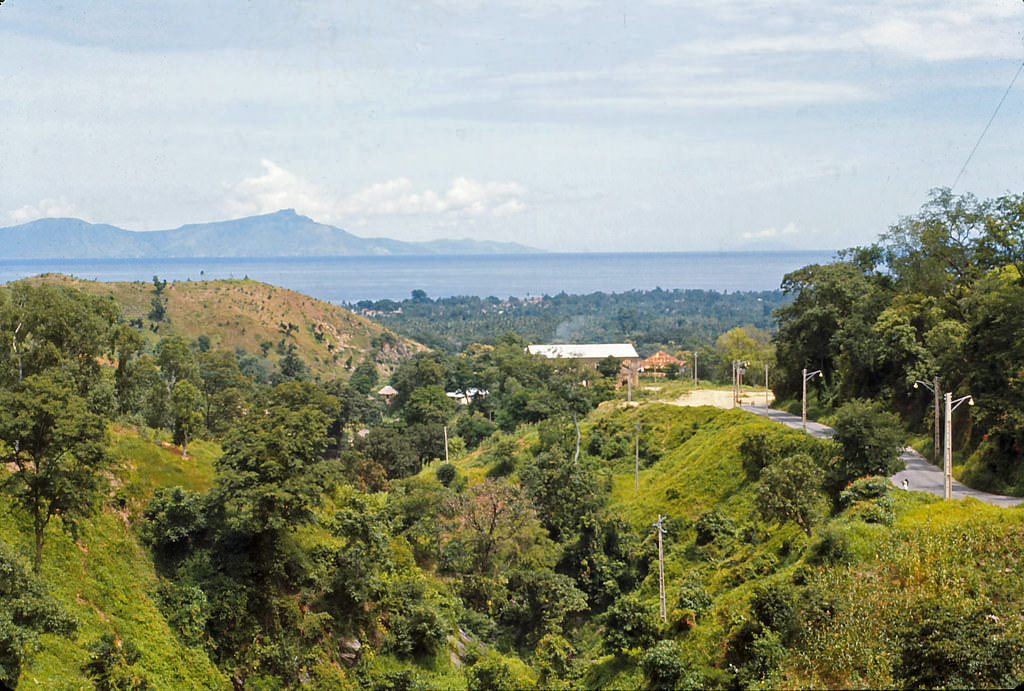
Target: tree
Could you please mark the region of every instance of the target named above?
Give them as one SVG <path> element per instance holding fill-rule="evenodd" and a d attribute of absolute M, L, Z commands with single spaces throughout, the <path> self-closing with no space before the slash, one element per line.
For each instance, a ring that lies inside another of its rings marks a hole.
<path fill-rule="evenodd" d="M 50 368 L 56 368 L 69 377 L 67 382 L 77 394 L 88 400 L 90 389 L 100 381 L 99 359 L 110 347 L 112 330 L 119 316 L 118 306 L 111 300 L 90 295 L 82 291 L 50 285 L 33 286 L 19 282 L 8 289 L 0 289 L 0 309 L 0 384 L 13 385 L 32 374 L 38 374 Z"/>
<path fill-rule="evenodd" d="M 267 531 L 286 531 L 298 524 L 312 520 L 312 509 L 321 502 L 321 494 L 328 481 L 328 466 L 322 455 L 326 445 L 326 431 L 329 419 L 323 412 L 311 406 L 295 409 L 275 405 L 262 414 L 251 414 L 241 418 L 224 440 L 225 454 L 215 462 L 218 482 L 216 490 L 229 514 L 229 521 L 235 529 L 249 534 Z"/>
<path fill-rule="evenodd" d="M 841 455 L 834 469 L 835 477 L 831 479 L 840 488 L 855 479 L 871 475 L 889 476 L 902 469 L 903 465 L 900 456 L 904 443 L 899 417 L 885 410 L 880 402 L 855 399 L 839 408 L 834 425 L 835 433 L 832 439 L 841 445 Z"/>
<path fill-rule="evenodd" d="M 190 381 L 184 380 L 175 387 L 170 397 L 170 406 L 173 428 L 173 442 L 182 446 L 182 456 L 187 459 L 187 446 L 190 439 L 201 429 L 203 418 L 199 410 L 200 396 L 199 392 Z"/>
<path fill-rule="evenodd" d="M 142 655 L 132 641 L 122 641 L 111 633 L 106 633 L 88 646 L 89 658 L 82 666 L 82 670 L 92 680 L 97 691 L 143 691 L 149 687 L 145 674 L 135 666 Z"/>
<path fill-rule="evenodd" d="M 194 356 L 186 341 L 180 336 L 174 335 L 161 340 L 157 348 L 157 363 L 166 386 L 168 393 L 172 392 L 179 381 L 186 379 L 200 386 L 199 370 Z"/>
<path fill-rule="evenodd" d="M 42 583 L 22 566 L 21 562 L 4 543 L 0 543 L 0 687 L 13 689 L 17 686 L 22 666 L 40 648 L 39 635 L 45 633 L 70 637 L 75 633 L 76 622 L 45 589 Z"/>
<path fill-rule="evenodd" d="M 45 529 L 54 516 L 61 516 L 65 525 L 74 528 L 75 520 L 90 513 L 101 479 L 101 472 L 108 464 L 106 424 L 101 417 L 90 412 L 85 401 L 73 393 L 68 378 L 57 372 L 50 371 L 27 377 L 11 391 L 0 391 L 0 462 L 12 469 L 1 486 L 18 506 L 32 517 L 35 540 L 34 568 L 38 571 L 41 564 Z"/>
<path fill-rule="evenodd" d="M 378 374 L 376 366 L 371 358 L 366 358 L 354 369 L 349 379 L 349 385 L 358 392 L 365 395 L 370 393 L 378 381 Z"/>
<path fill-rule="evenodd" d="M 756 490 L 756 502 L 758 510 L 766 520 L 793 521 L 810 537 L 813 523 L 820 517 L 825 499 L 820 490 L 824 479 L 824 472 L 809 455 L 800 453 L 786 458 L 769 465 L 761 471 L 760 482 Z"/>
<path fill-rule="evenodd" d="M 215 434 L 224 434 L 235 419 L 240 415 L 246 399 L 251 393 L 252 384 L 240 370 L 238 356 L 228 351 L 227 350 L 200 352 L 197 358 L 197 362 L 201 383 L 203 421 L 206 427 Z"/>
<path fill-rule="evenodd" d="M 544 535 L 533 504 L 520 488 L 504 482 L 487 480 L 452 501 L 454 517 L 452 536 L 466 548 L 468 559 L 463 567 L 464 572 L 493 577 L 497 571 L 511 568 L 527 559 L 530 550 Z"/>

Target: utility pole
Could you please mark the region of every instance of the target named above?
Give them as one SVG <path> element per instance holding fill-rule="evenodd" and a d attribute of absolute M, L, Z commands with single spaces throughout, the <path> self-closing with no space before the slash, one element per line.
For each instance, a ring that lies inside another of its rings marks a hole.
<path fill-rule="evenodd" d="M 697 362 L 697 352 L 695 348 L 693 355 L 693 383 L 695 387 L 698 385 Z"/>
<path fill-rule="evenodd" d="M 658 535 L 659 575 L 660 613 L 661 618 L 663 622 L 667 622 L 667 617 L 665 591 L 664 577 L 663 546 L 662 535 L 666 532 L 662 525 L 664 519 L 667 518 L 658 514 L 658 520 L 652 525 L 656 528 Z"/>
<path fill-rule="evenodd" d="M 635 426 L 636 431 L 635 454 L 635 491 L 638 491 L 638 484 L 639 450 L 639 434 L 640 426 L 638 422 Z"/>
<path fill-rule="evenodd" d="M 961 397 L 954 401 L 950 392 L 945 392 L 945 441 L 944 464 L 944 499 L 951 499 L 952 479 L 952 414 L 953 410 L 966 400 L 970 406 L 974 404 L 972 396 L 968 395 Z"/>
<path fill-rule="evenodd" d="M 445 463 L 449 463 L 448 437 L 447 432 L 447 427 L 445 424 L 444 429 L 444 436 L 445 458 Z"/>
<path fill-rule="evenodd" d="M 816 370 L 812 372 L 808 373 L 807 369 L 803 367 L 802 374 L 802 429 L 806 432 L 807 405 L 806 407 L 806 384 L 809 378 L 814 377 L 816 374 L 819 378 L 823 376 L 822 370 Z"/>
<path fill-rule="evenodd" d="M 769 367 L 767 363 L 765 363 L 765 407 L 767 410 L 769 403 L 769 386 L 768 373 Z"/>

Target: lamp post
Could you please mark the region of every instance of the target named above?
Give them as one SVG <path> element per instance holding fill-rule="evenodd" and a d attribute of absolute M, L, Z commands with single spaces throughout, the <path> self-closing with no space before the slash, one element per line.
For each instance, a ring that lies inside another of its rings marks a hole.
<path fill-rule="evenodd" d="M 934 394 L 934 457 L 937 462 L 940 455 L 940 400 L 941 396 L 939 376 L 934 376 L 933 385 L 923 380 L 916 380 L 913 386 L 916 389 L 922 385 Z"/>
<path fill-rule="evenodd" d="M 802 430 L 806 432 L 807 405 L 806 407 L 806 384 L 808 380 L 816 375 L 820 378 L 824 376 L 821 370 L 816 370 L 809 373 L 806 368 L 803 368 L 802 373 Z"/>
<path fill-rule="evenodd" d="M 952 477 L 952 412 L 962 403 L 966 400 L 970 406 L 974 404 L 972 395 L 966 395 L 959 398 L 954 401 L 950 392 L 945 393 L 945 438 L 944 469 L 944 499 L 951 499 Z"/>

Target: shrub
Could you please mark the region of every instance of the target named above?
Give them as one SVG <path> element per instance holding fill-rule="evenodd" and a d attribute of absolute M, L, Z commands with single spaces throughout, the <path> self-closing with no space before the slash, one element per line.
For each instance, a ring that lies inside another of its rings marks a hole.
<path fill-rule="evenodd" d="M 580 669 L 580 665 L 576 658 L 577 650 L 561 635 L 549 633 L 542 637 L 537 646 L 534 656 L 534 666 L 539 674 L 539 684 L 546 688 L 569 687 L 568 682 L 578 678 Z"/>
<path fill-rule="evenodd" d="M 687 673 L 688 669 L 679 645 L 675 641 L 669 640 L 661 640 L 652 648 L 645 653 L 641 660 L 641 667 L 647 681 L 648 689 L 675 689 L 679 687 Z"/>
<path fill-rule="evenodd" d="M 455 478 L 457 474 L 457 471 L 454 465 L 450 463 L 444 463 L 439 466 L 436 471 L 436 477 L 437 481 L 446 487 L 449 487 L 451 483 Z"/>
<path fill-rule="evenodd" d="M 43 585 L 4 543 L 0 542 L 0 687 L 16 686 L 23 664 L 40 646 L 39 637 L 43 632 L 72 637 L 77 624 L 56 600 L 47 593 Z"/>
<path fill-rule="evenodd" d="M 848 564 L 852 558 L 852 550 L 845 532 L 837 526 L 831 525 L 820 530 L 817 539 L 809 546 L 807 562 L 814 565 L 833 564 Z"/>
<path fill-rule="evenodd" d="M 604 651 L 618 655 L 631 648 L 649 648 L 659 639 L 660 625 L 650 610 L 636 595 L 631 594 L 619 598 L 609 608 L 603 617 L 603 623 L 606 630 L 602 642 Z"/>
<path fill-rule="evenodd" d="M 522 686 L 517 681 L 508 662 L 495 652 L 489 652 L 469 669 L 467 691 L 515 691 Z"/>
<path fill-rule="evenodd" d="M 771 581 L 766 583 L 759 583 L 754 589 L 754 595 L 751 601 L 751 609 L 754 616 L 762 625 L 778 633 L 783 640 L 787 640 L 793 631 L 798 611 L 798 599 L 796 589 L 788 583 L 777 581 Z"/>
<path fill-rule="evenodd" d="M 113 633 L 106 633 L 88 646 L 89 658 L 81 668 L 93 682 L 97 691 L 133 691 L 147 689 L 148 683 L 146 676 L 134 666 L 141 656 L 138 650 L 130 641 L 120 641 Z"/>
<path fill-rule="evenodd" d="M 893 676 L 907 688 L 950 688 L 1015 687 L 1020 681 L 1021 667 L 1020 660 L 1024 659 L 1024 643 L 1018 631 L 1009 631 L 1005 623 L 1007 611 L 997 612 L 988 600 L 961 598 L 944 600 L 934 599 L 919 602 L 905 615 L 897 633 L 899 644 L 899 657 L 894 665 Z"/>
<path fill-rule="evenodd" d="M 732 520 L 716 508 L 701 514 L 695 522 L 696 536 L 696 545 L 701 546 L 713 543 L 720 544 L 728 544 L 735 536 L 737 529 Z"/>
<path fill-rule="evenodd" d="M 836 414 L 834 441 L 841 445 L 841 454 L 833 468 L 833 482 L 837 489 L 858 478 L 872 475 L 889 476 L 901 469 L 903 464 L 899 457 L 904 444 L 903 434 L 898 415 L 884 409 L 880 402 L 856 399 L 840 407 Z"/>
<path fill-rule="evenodd" d="M 845 508 L 852 506 L 856 502 L 874 499 L 885 496 L 892 487 L 887 477 L 875 476 L 868 476 L 856 480 L 849 484 L 839 495 L 841 505 Z"/>

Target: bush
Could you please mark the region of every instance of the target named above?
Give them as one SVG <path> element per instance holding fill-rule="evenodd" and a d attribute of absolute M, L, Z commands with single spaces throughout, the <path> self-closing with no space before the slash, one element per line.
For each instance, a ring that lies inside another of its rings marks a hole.
<path fill-rule="evenodd" d="M 905 616 L 897 634 L 899 643 L 899 656 L 893 668 L 893 676 L 907 688 L 1012 688 L 1020 682 L 1022 670 L 1021 661 L 1024 657 L 1024 643 L 1018 631 L 1009 631 L 1005 623 L 1008 613 L 1004 609 L 998 614 L 988 600 L 961 598 L 944 600 L 934 599 L 917 602 Z"/>
<path fill-rule="evenodd" d="M 813 565 L 838 564 L 846 564 L 851 561 L 853 554 L 847 536 L 842 529 L 831 524 L 819 531 L 818 538 L 809 546 L 807 562 Z"/>
<path fill-rule="evenodd" d="M 569 682 L 578 678 L 580 670 L 580 665 L 576 658 L 577 650 L 561 635 L 549 633 L 542 637 L 537 646 L 534 656 L 534 666 L 540 675 L 538 681 L 540 685 L 546 688 L 556 688 L 560 687 L 569 688 Z"/>
<path fill-rule="evenodd" d="M 606 630 L 602 642 L 602 647 L 606 652 L 618 655 L 631 648 L 649 648 L 659 639 L 660 625 L 653 613 L 636 595 L 630 594 L 617 599 L 605 613 L 602 620 Z"/>
<path fill-rule="evenodd" d="M 450 463 L 446 463 L 439 465 L 436 471 L 436 480 L 446 487 L 449 487 L 457 475 L 457 471 L 454 465 Z"/>
<path fill-rule="evenodd" d="M 737 529 L 732 520 L 716 508 L 701 514 L 695 522 L 696 536 L 696 545 L 701 546 L 713 543 L 722 545 L 731 542 L 735 537 Z"/>
<path fill-rule="evenodd" d="M 904 437 L 898 415 L 884 409 L 880 402 L 856 399 L 840 407 L 836 415 L 834 440 L 842 447 L 841 455 L 833 468 L 833 483 L 837 489 L 858 478 L 875 475 L 888 477 L 903 468 L 903 463 L 899 457 L 904 444 Z"/>
<path fill-rule="evenodd" d="M 892 487 L 887 477 L 875 476 L 870 476 L 854 480 L 839 496 L 841 505 L 845 508 L 852 506 L 856 502 L 875 499 L 886 495 Z"/>
<path fill-rule="evenodd" d="M 42 583 L 4 543 L 0 542 L 0 687 L 16 686 L 23 665 L 40 647 L 39 637 L 42 632 L 72 637 L 78 625 L 56 600 L 47 593 Z"/>
<path fill-rule="evenodd" d="M 673 640 L 661 640 L 652 648 L 646 652 L 641 660 L 641 667 L 647 682 L 647 687 L 651 689 L 678 689 L 688 670 L 679 645 Z"/>
<path fill-rule="evenodd" d="M 144 512 L 144 520 L 141 531 L 142 540 L 149 545 L 158 556 L 166 558 L 182 557 L 187 552 L 192 539 L 206 529 L 206 504 L 205 495 L 186 491 L 179 487 L 157 489 Z"/>
<path fill-rule="evenodd" d="M 754 589 L 754 595 L 751 601 L 751 609 L 754 616 L 763 626 L 778 633 L 783 641 L 788 640 L 792 633 L 796 621 L 798 610 L 798 599 L 796 589 L 791 585 L 785 582 L 773 581 L 775 582 L 759 583 Z"/>
<path fill-rule="evenodd" d="M 518 683 L 508 662 L 495 652 L 489 652 L 469 669 L 467 691 L 515 691 L 523 686 Z"/>
<path fill-rule="evenodd" d="M 147 689 L 149 684 L 145 676 L 135 665 L 141 654 L 131 642 L 118 640 L 114 634 L 106 633 L 87 647 L 90 659 L 82 666 L 82 670 L 92 680 L 97 691 L 133 691 Z"/>

